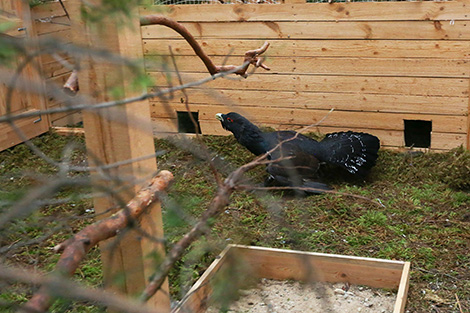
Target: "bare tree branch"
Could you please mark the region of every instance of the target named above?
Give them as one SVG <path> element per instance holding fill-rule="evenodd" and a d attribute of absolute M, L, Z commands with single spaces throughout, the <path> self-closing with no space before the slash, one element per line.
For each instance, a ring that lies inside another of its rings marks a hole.
<path fill-rule="evenodd" d="M 203 50 L 202 48 L 186 28 L 181 24 L 167 17 L 159 15 L 147 15 L 140 18 L 140 22 L 141 26 L 156 25 L 164 25 L 178 32 L 190 45 L 193 49 L 196 55 L 202 60 L 210 74 L 214 75 L 221 72 L 234 71 L 232 72 L 243 77 L 246 77 L 246 72 L 250 64 L 252 64 L 256 67 L 260 67 L 266 70 L 270 69 L 262 63 L 263 60 L 258 57 L 268 49 L 270 43 L 266 42 L 258 49 L 246 51 L 243 65 L 240 67 L 232 65 L 216 66 Z"/>
<path fill-rule="evenodd" d="M 10 267 L 0 264 L 0 280 L 7 282 L 19 282 L 27 284 L 41 285 L 45 289 L 57 296 L 80 301 L 90 301 L 101 304 L 120 312 L 133 313 L 158 313 L 153 309 L 149 308 L 143 304 L 119 295 L 99 289 L 81 286 L 80 284 L 52 275 L 44 276 L 25 269 Z M 19 312 L 22 313 L 34 313 L 43 312 L 31 307 L 22 307 Z"/>
<path fill-rule="evenodd" d="M 125 208 L 109 217 L 88 226 L 83 229 L 73 237 L 58 245 L 54 249 L 62 254 L 56 266 L 55 271 L 62 275 L 71 276 L 75 271 L 90 249 L 100 242 L 116 235 L 118 231 L 124 229 L 132 219 L 138 218 L 145 210 L 150 205 L 157 200 L 159 192 L 165 190 L 173 179 L 173 175 L 167 171 L 162 171 L 150 182 L 149 186 L 143 189 L 129 202 Z M 23 306 L 26 310 L 30 309 L 39 312 L 43 312 L 47 310 L 51 302 L 51 295 L 48 287 L 44 286 Z"/>

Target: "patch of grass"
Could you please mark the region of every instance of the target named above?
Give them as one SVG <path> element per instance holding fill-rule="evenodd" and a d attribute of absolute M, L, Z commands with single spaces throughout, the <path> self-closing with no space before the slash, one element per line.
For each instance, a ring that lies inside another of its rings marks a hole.
<path fill-rule="evenodd" d="M 377 165 L 365 181 L 359 181 L 335 169 L 323 169 L 320 174 L 322 180 L 344 195 L 330 194 L 298 198 L 287 192 L 268 192 L 238 191 L 233 194 L 229 206 L 211 223 L 211 228 L 203 238 L 192 245 L 170 274 L 170 290 L 173 298 L 180 298 L 228 243 L 245 244 L 330 253 L 412 261 L 412 272 L 407 309 L 411 312 L 431 312 L 437 305 L 440 312 L 459 312 L 449 305 L 437 304 L 422 294 L 432 287 L 445 302 L 454 303 L 456 293 L 464 309 L 470 309 L 470 256 L 470 202 L 468 166 L 468 153 L 461 148 L 445 153 L 410 154 L 381 150 Z M 157 150 L 166 151 L 158 157 L 159 169 L 169 169 L 175 176 L 175 181 L 162 205 L 166 238 L 169 248 L 186 232 L 208 206 L 215 193 L 216 182 L 209 166 L 203 155 L 195 156 L 184 150 L 192 141 L 182 145 L 159 139 L 156 143 Z M 66 204 L 43 207 L 27 218 L 12 223 L 6 231 L 0 233 L 2 247 L 42 237 L 50 228 L 57 226 L 60 230 L 42 241 L 19 247 L 5 256 L 11 264 L 48 270 L 54 267 L 57 257 L 49 248 L 67 238 L 90 222 L 86 210 L 92 207 L 91 201 L 74 198 L 77 194 L 89 192 L 88 188 L 77 190 L 71 188 L 62 190 L 59 196 L 73 200 Z M 22 145 L 0 153 L 0 209 L 21 198 L 30 187 L 40 185 L 40 179 L 56 174 L 56 170 L 32 154 Z M 203 140 L 220 170 L 222 180 L 233 169 L 253 159 L 252 155 L 237 143 L 233 137 L 204 136 Z M 100 286 L 102 279 L 101 263 L 98 248 L 90 254 L 77 273 L 76 278 L 92 286 Z M 67 138 L 49 134 L 35 139 L 35 143 L 56 160 L 60 160 Z M 0 296 L 5 302 L 18 304 L 30 297 L 31 291 L 27 286 L 16 285 Z M 53 307 L 52 312 L 98 312 L 99 308 L 87 303 L 76 305 L 62 300 Z M 257 185 L 262 184 L 266 175 L 261 165 L 246 176 L 248 182 Z M 78 148 L 72 155 L 75 162 L 84 162 L 83 141 L 76 138 Z M 147 256 L 156 262 L 158 256 Z M 353 197 L 348 194 L 364 197 L 368 199 Z"/>

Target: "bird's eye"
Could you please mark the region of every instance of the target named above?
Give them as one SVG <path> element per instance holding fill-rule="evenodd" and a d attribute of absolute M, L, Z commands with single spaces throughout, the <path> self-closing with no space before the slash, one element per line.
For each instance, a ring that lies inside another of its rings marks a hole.
<path fill-rule="evenodd" d="M 231 123 L 233 122 L 233 119 L 231 118 L 227 118 L 227 121 Z"/>

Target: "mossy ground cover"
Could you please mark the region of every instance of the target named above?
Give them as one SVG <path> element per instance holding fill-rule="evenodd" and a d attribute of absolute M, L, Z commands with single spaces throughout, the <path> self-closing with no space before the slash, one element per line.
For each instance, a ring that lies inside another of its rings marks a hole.
<path fill-rule="evenodd" d="M 227 243 L 234 243 L 358 256 L 403 260 L 413 262 L 407 310 L 411 312 L 460 312 L 457 298 L 464 313 L 470 309 L 470 173 L 470 154 L 461 148 L 445 153 L 404 153 L 382 150 L 377 165 L 365 182 L 355 180 L 334 169 L 323 170 L 321 174 L 323 180 L 342 194 L 328 194 L 299 198 L 290 192 L 241 190 L 234 193 L 230 204 L 222 214 L 211 222 L 211 232 L 194 244 L 172 272 L 170 278 L 171 292 L 174 298 L 179 298 L 207 267 Z M 34 269 L 51 270 L 59 257 L 50 249 L 92 221 L 92 200 L 83 196 L 91 193 L 86 185 L 80 188 L 63 188 L 56 197 L 65 201 L 42 207 L 29 216 L 10 224 L 0 233 L 1 257 L 7 263 Z M 157 140 L 156 148 L 165 152 L 158 157 L 159 168 L 171 170 L 176 178 L 163 205 L 165 231 L 169 246 L 180 238 L 207 206 L 215 193 L 216 183 L 207 161 L 179 148 L 167 140 Z M 0 210 L 4 210 L 30 192 L 31 188 L 57 174 L 57 170 L 43 161 L 22 144 L 0 153 Z M 206 136 L 202 139 L 213 155 L 218 157 L 222 178 L 231 170 L 250 161 L 254 158 L 231 137 Z M 47 154 L 58 161 L 62 158 L 64 147 L 72 147 L 71 162 L 78 165 L 85 162 L 83 138 L 69 138 L 48 133 L 33 140 Z M 77 272 L 76 278 L 92 286 L 101 286 L 102 276 L 99 251 L 95 248 Z M 24 302 L 35 288 L 22 285 L 1 285 L 0 305 L 6 307 Z M 65 301 L 61 301 L 52 308 L 53 312 L 97 312 L 103 309 L 89 303 L 75 304 Z M 265 175 L 264 169 L 260 166 L 247 174 L 247 183 L 262 185 Z M 72 174 L 87 179 L 86 174 Z"/>

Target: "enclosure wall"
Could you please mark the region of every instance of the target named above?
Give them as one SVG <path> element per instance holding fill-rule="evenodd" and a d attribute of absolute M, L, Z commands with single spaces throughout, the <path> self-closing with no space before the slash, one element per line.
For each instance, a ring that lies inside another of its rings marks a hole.
<path fill-rule="evenodd" d="M 324 133 L 342 130 L 366 131 L 379 136 L 384 146 L 401 148 L 404 144 L 404 120 L 432 121 L 431 150 L 444 150 L 463 145 L 468 148 L 468 130 L 470 58 L 470 0 L 441 2 L 422 1 L 414 2 L 366 2 L 346 3 L 187 5 L 155 6 L 141 10 L 141 14 L 162 13 L 182 23 L 195 37 L 217 64 L 240 64 L 245 51 L 260 47 L 266 39 L 271 43 L 265 63 L 272 71 L 258 70 L 246 79 L 240 78 L 218 79 L 204 85 L 188 90 L 190 110 L 198 113 L 203 134 L 227 134 L 213 116 L 219 112 L 238 111 L 257 123 L 281 129 L 293 129 L 318 123 L 312 130 Z M 161 64 L 166 64 L 170 72 L 171 84 L 177 84 L 175 72 L 179 70 L 185 83 L 207 77 L 207 70 L 188 45 L 175 31 L 162 26 L 147 26 L 142 28 L 146 71 L 159 87 L 170 85 Z M 183 93 L 178 93 L 167 101 L 155 100 L 150 103 L 156 130 L 178 133 L 177 111 L 186 111 Z M 177 68 L 171 65 L 170 45 L 175 56 Z"/>
<path fill-rule="evenodd" d="M 31 12 L 37 35 L 40 40 L 57 40 L 64 44 L 72 43 L 72 37 L 71 24 L 67 9 L 69 5 L 68 1 L 63 1 L 64 7 L 60 2 L 48 2 L 32 7 Z M 50 54 L 46 53 L 41 55 L 41 60 L 43 73 L 46 80 L 46 87 L 50 87 L 61 88 L 71 74 L 74 61 L 70 56 L 65 53 Z M 79 112 L 67 112 L 50 114 L 50 121 L 52 125 L 64 125 L 77 123 L 81 120 Z M 48 108 L 55 108 L 65 106 L 65 102 L 58 100 L 51 96 L 46 95 L 46 104 Z"/>

